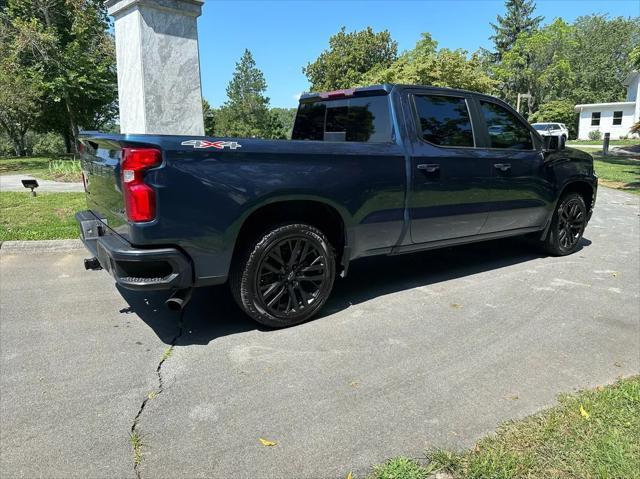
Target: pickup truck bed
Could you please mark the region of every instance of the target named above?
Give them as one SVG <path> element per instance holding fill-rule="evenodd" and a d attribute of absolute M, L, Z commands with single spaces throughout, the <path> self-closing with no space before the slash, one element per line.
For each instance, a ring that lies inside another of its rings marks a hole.
<path fill-rule="evenodd" d="M 418 86 L 383 85 L 302 97 L 291 141 L 147 135 L 86 134 L 83 138 L 83 164 L 88 210 L 77 214 L 83 239 L 96 260 L 125 288 L 178 290 L 225 283 L 231 277 L 230 286 L 241 307 L 254 319 L 273 326 L 291 325 L 310 318 L 325 302 L 337 273 L 346 274 L 350 260 L 370 255 L 402 253 L 534 232 L 553 254 L 568 254 L 577 248 L 595 200 L 597 182 L 589 154 L 545 142 L 527 122 L 500 100 L 471 92 Z M 275 309 L 261 289 L 269 295 L 280 295 Z"/>

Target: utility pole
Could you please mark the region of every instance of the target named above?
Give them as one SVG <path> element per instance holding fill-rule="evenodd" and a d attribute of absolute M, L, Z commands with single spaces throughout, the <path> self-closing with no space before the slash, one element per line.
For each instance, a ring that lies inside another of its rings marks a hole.
<path fill-rule="evenodd" d="M 527 99 L 531 98 L 531 94 L 523 93 L 518 93 L 517 96 L 517 104 L 516 109 L 518 113 L 520 113 L 520 109 L 521 99 Z"/>

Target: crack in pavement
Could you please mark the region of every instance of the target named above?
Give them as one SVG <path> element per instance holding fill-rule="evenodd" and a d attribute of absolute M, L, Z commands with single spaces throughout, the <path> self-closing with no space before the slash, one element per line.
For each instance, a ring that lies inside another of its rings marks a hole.
<path fill-rule="evenodd" d="M 134 462 L 134 472 L 137 479 L 141 479 L 140 467 L 142 462 L 142 449 L 143 445 L 139 428 L 140 419 L 146 406 L 149 401 L 155 398 L 164 391 L 164 386 L 162 374 L 162 368 L 166 360 L 170 358 L 177 342 L 183 333 L 183 319 L 185 308 L 183 308 L 178 319 L 178 329 L 177 333 L 171 341 L 169 348 L 164 352 L 162 357 L 157 366 L 156 371 L 158 382 L 158 388 L 146 395 L 140 406 L 138 411 L 133 420 L 130 432 L 130 440 L 132 447 Z"/>

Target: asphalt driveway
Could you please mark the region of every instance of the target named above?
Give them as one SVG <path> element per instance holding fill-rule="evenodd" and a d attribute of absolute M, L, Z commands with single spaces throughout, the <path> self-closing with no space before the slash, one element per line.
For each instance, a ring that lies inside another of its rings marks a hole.
<path fill-rule="evenodd" d="M 344 478 L 349 471 L 361 476 L 371 464 L 401 454 L 419 458 L 426 447 L 467 447 L 506 419 L 522 417 L 554 403 L 557 394 L 615 381 L 616 377 L 640 372 L 640 264 L 639 197 L 601 187 L 595 213 L 580 252 L 565 258 L 544 257 L 522 240 L 513 239 L 392 258 L 369 259 L 354 263 L 347 279 L 339 282 L 322 318 L 297 327 L 275 331 L 259 328 L 240 314 L 223 287 L 198 290 L 182 319 L 162 308 L 163 295 L 119 292 L 105 272 L 84 272 L 81 250 L 38 253 L 6 247 L 0 248 L 0 468 L 3 477 L 118 478 L 136 476 L 129 437 L 132 426 L 142 439 L 143 458 L 137 471 L 142 478 L 182 477 L 249 478 Z M 265 448 L 258 438 L 278 443 Z"/>

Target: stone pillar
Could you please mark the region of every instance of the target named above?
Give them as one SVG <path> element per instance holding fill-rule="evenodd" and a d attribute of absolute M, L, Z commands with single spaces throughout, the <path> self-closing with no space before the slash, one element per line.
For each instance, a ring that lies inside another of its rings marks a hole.
<path fill-rule="evenodd" d="M 139 134 L 204 135 L 197 28 L 197 18 L 200 14 L 204 0 L 106 0 L 108 12 L 115 20 L 115 31 L 120 119 L 121 133 Z"/>

